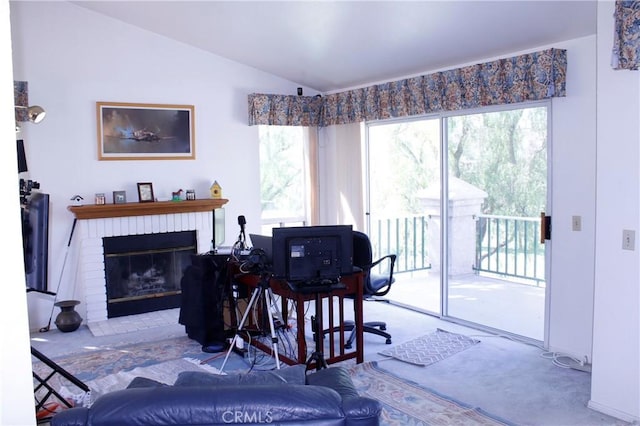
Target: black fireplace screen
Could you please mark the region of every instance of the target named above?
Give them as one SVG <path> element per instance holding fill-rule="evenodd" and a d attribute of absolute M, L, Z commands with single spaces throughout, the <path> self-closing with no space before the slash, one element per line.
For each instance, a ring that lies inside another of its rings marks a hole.
<path fill-rule="evenodd" d="M 107 298 L 107 314 L 108 318 L 180 307 L 180 283 L 183 271 L 191 262 L 191 256 L 197 253 L 195 230 L 179 232 L 103 238 L 104 248 Z"/>

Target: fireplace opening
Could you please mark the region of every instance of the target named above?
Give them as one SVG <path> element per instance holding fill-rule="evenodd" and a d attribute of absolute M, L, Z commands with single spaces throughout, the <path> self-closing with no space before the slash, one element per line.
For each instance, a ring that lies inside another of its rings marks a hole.
<path fill-rule="evenodd" d="M 191 256 L 197 253 L 196 231 L 178 232 L 110 237 L 103 238 L 107 303 L 107 317 L 112 318 L 180 307 L 181 297 L 180 283 L 184 269 L 191 264 Z"/>

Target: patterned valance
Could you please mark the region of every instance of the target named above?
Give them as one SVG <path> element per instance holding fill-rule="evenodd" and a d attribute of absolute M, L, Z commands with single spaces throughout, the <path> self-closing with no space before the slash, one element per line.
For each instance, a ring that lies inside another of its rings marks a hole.
<path fill-rule="evenodd" d="M 272 125 L 295 126 L 304 126 L 308 127 L 319 126 L 319 122 L 323 101 L 320 96 L 300 96 L 257 94 L 251 94 L 249 97 L 249 125 Z"/>
<path fill-rule="evenodd" d="M 322 98 L 312 97 L 257 94 L 249 95 L 249 124 L 278 125 L 323 126 L 410 116 L 436 112 L 461 110 L 486 106 L 507 104 L 566 96 L 566 50 L 549 49 L 542 51 L 465 67 L 328 95 Z"/>
<path fill-rule="evenodd" d="M 615 5 L 614 20 L 614 43 L 612 61 L 612 67 L 615 69 L 622 69 L 637 70 L 640 62 L 640 2 L 636 1 L 625 1 L 617 0 Z"/>

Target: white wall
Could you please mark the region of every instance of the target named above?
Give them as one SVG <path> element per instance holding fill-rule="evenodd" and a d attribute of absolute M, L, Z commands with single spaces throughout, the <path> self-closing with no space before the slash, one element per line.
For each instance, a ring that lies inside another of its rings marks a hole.
<path fill-rule="evenodd" d="M 24 271 L 22 262 L 19 202 L 17 196 L 7 196 L 3 202 L 4 209 L 0 229 L 3 240 L 0 252 L 0 266 L 3 276 L 3 294 L 0 302 L 0 378 L 0 425 L 18 425 L 36 424 L 34 407 L 29 340 Z M 5 143 L 0 144 L 0 191 L 5 194 L 16 194 L 16 181 L 17 167 L 15 160 L 15 145 L 9 142 L 14 138 L 15 130 L 10 32 L 9 5 L 8 1 L 0 1 L 0 75 L 4 76 L 3 83 L 0 87 L 0 132 Z"/>
<path fill-rule="evenodd" d="M 76 254 L 72 245 L 64 271 L 63 280 L 59 279 L 73 217 L 67 208 L 73 195 L 79 194 L 92 204 L 95 193 L 102 192 L 109 196 L 113 190 L 126 190 L 128 200 L 137 200 L 136 182 L 153 182 L 156 197 L 166 197 L 179 188 L 193 188 L 200 198 L 208 197 L 208 188 L 215 179 L 221 184 L 224 197 L 230 200 L 226 207 L 228 245 L 232 244 L 237 234 L 237 215 L 246 215 L 248 232 L 260 232 L 259 159 L 257 128 L 247 126 L 247 95 L 252 92 L 294 94 L 299 85 L 164 38 L 65 2 L 11 2 L 12 35 L 15 79 L 29 81 L 29 102 L 46 108 L 47 118 L 37 125 L 24 123 L 21 137 L 25 140 L 30 178 L 39 182 L 43 191 L 51 194 L 52 221 L 50 247 L 49 289 L 55 291 L 60 281 L 59 299 L 77 298 L 76 271 Z M 196 161 L 97 161 L 96 101 L 105 101 L 195 105 Z M 29 297 L 30 329 L 35 330 L 47 325 L 51 310 L 52 297 L 31 293 Z M 313 90 L 305 87 L 307 93 L 314 94 Z M 77 309 L 83 315 L 83 305 Z M 201 253 L 210 247 L 201 247 Z"/>
<path fill-rule="evenodd" d="M 596 75 L 595 71 L 596 35 L 557 44 L 553 47 L 567 49 L 567 96 L 563 98 L 554 98 L 552 102 L 552 124 L 550 157 L 552 178 L 549 188 L 551 199 L 551 207 L 546 213 L 552 215 L 552 240 L 546 245 L 551 251 L 551 266 L 548 292 L 549 326 L 547 338 L 550 350 L 565 353 L 582 359 L 586 356 L 591 361 L 594 280 L 593 276 L 595 229 L 596 103 Z M 582 232 L 572 231 L 571 218 L 575 215 L 582 216 Z"/>
<path fill-rule="evenodd" d="M 640 231 L 639 187 L 640 139 L 640 76 L 638 71 L 616 71 L 611 68 L 611 51 L 613 44 L 613 1 L 599 1 L 598 6 L 598 42 L 597 73 L 598 95 L 597 110 L 598 118 L 597 139 L 597 200 L 595 286 L 592 389 L 589 406 L 600 411 L 631 421 L 640 419 L 640 268 L 637 241 L 635 251 L 622 250 L 622 229 Z"/>

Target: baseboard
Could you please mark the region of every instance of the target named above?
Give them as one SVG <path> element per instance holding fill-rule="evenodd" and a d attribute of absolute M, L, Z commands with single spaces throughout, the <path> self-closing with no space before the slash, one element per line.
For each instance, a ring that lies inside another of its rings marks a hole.
<path fill-rule="evenodd" d="M 616 409 L 593 401 L 594 400 L 588 400 L 587 407 L 594 410 L 599 412 L 619 419 L 631 423 L 640 421 L 640 417 L 637 417 L 625 412 Z"/>
<path fill-rule="evenodd" d="M 591 364 L 582 364 L 576 363 L 578 364 L 572 365 L 571 364 L 570 368 L 581 371 L 590 373 L 592 372 L 592 368 Z"/>

